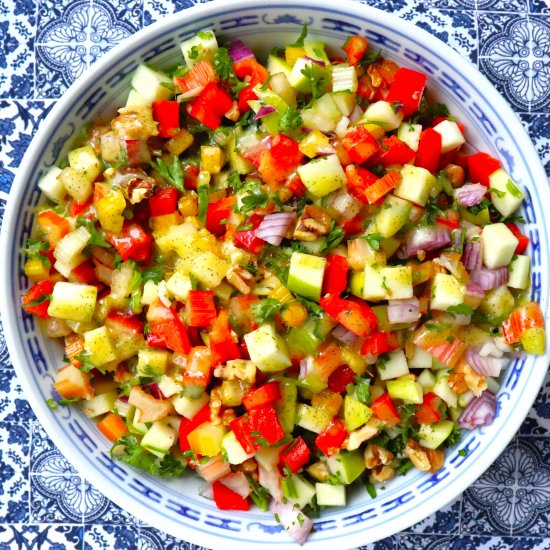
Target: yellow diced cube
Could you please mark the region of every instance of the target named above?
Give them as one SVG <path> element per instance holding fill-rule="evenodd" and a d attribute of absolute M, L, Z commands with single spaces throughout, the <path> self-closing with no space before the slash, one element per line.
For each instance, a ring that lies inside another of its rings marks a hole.
<path fill-rule="evenodd" d="M 202 284 L 211 289 L 218 286 L 226 275 L 230 267 L 228 263 L 219 258 L 211 252 L 209 251 L 194 257 L 191 261 L 191 271 L 198 281 Z"/>
<path fill-rule="evenodd" d="M 205 422 L 188 434 L 187 438 L 192 451 L 196 454 L 210 457 L 215 456 L 221 452 L 221 447 L 222 439 L 226 432 L 224 425 L 215 425 L 209 422 Z"/>
<path fill-rule="evenodd" d="M 167 141 L 165 146 L 169 153 L 173 155 L 179 156 L 194 143 L 194 137 L 187 130 L 181 129 L 171 138 Z"/>
<path fill-rule="evenodd" d="M 287 63 L 292 66 L 298 59 L 306 55 L 304 48 L 299 46 L 286 46 L 285 51 L 285 58 Z"/>
<path fill-rule="evenodd" d="M 106 231 L 117 233 L 121 233 L 124 220 L 122 213 L 126 207 L 126 201 L 122 192 L 118 189 L 111 189 L 107 195 L 99 200 L 95 205 L 97 216 L 102 228 Z"/>
<path fill-rule="evenodd" d="M 299 144 L 299 150 L 305 155 L 310 158 L 315 157 L 320 149 L 330 146 L 329 138 L 317 129 L 314 129 L 301 140 Z"/>
<path fill-rule="evenodd" d="M 141 349 L 138 354 L 137 372 L 139 376 L 148 377 L 152 377 L 161 375 L 165 373 L 170 358 L 170 354 L 167 350 L 153 349 Z"/>
<path fill-rule="evenodd" d="M 24 266 L 24 271 L 26 276 L 33 282 L 43 280 L 48 278 L 49 274 L 49 270 L 39 258 L 35 258 L 27 261 Z"/>
<path fill-rule="evenodd" d="M 225 155 L 223 151 L 220 147 L 216 146 L 201 146 L 201 166 L 202 170 L 209 172 L 211 174 L 218 174 L 221 170 L 225 162 Z"/>
<path fill-rule="evenodd" d="M 101 171 L 101 164 L 96 155 L 93 148 L 88 145 L 69 152 L 68 157 L 70 167 L 80 171 L 91 181 L 94 181 Z"/>
<path fill-rule="evenodd" d="M 115 360 L 117 357 L 115 348 L 109 336 L 108 330 L 106 326 L 103 326 L 96 329 L 86 332 L 84 336 L 84 348 L 86 353 L 89 354 L 91 362 L 98 367 Z"/>

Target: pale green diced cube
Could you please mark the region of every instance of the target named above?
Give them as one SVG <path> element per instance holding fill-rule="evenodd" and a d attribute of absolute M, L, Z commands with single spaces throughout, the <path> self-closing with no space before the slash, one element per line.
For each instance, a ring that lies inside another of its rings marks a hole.
<path fill-rule="evenodd" d="M 115 360 L 117 358 L 116 349 L 109 336 L 108 330 L 106 326 L 103 326 L 84 333 L 84 348 L 85 352 L 89 357 L 90 362 L 99 367 L 100 366 Z"/>
<path fill-rule="evenodd" d="M 158 297 L 158 285 L 153 281 L 150 280 L 145 282 L 142 295 L 142 305 L 151 305 Z"/>
<path fill-rule="evenodd" d="M 176 411 L 181 415 L 188 419 L 192 419 L 209 401 L 209 395 L 204 391 L 196 400 L 190 397 L 177 395 L 172 397 L 171 401 Z"/>
<path fill-rule="evenodd" d="M 430 305 L 430 309 L 435 310 L 447 311 L 449 307 L 456 306 L 464 302 L 464 287 L 452 274 L 437 273 L 434 278 L 432 285 L 432 295 Z"/>
<path fill-rule="evenodd" d="M 418 149 L 421 134 L 422 130 L 422 125 L 418 124 L 412 124 L 408 122 L 404 122 L 399 126 L 397 135 L 399 139 L 408 145 L 415 153 Z"/>
<path fill-rule="evenodd" d="M 141 441 L 141 446 L 145 448 L 157 456 L 162 458 L 169 450 L 176 441 L 177 433 L 175 429 L 171 427 L 165 419 L 154 421 L 151 427 L 143 437 Z"/>
<path fill-rule="evenodd" d="M 388 358 L 384 361 L 380 361 L 377 365 L 379 376 L 381 380 L 390 380 L 404 375 L 409 374 L 409 369 L 405 354 L 403 350 L 399 349 L 387 354 Z"/>
<path fill-rule="evenodd" d="M 192 290 L 192 285 L 190 277 L 182 274 L 176 271 L 166 282 L 166 287 L 168 291 L 173 297 L 182 302 L 184 302 L 187 300 L 189 291 Z"/>
<path fill-rule="evenodd" d="M 211 29 L 204 29 L 198 32 L 195 36 L 182 42 L 181 47 L 182 53 L 188 67 L 191 68 L 200 61 L 207 59 L 213 62 L 215 54 L 218 49 L 218 45 L 216 37 L 214 33 Z"/>
<path fill-rule="evenodd" d="M 315 487 L 317 499 L 317 503 L 321 506 L 345 506 L 346 502 L 346 489 L 344 485 L 336 485 L 325 483 L 316 483 Z"/>
<path fill-rule="evenodd" d="M 529 256 L 523 255 L 517 255 L 512 261 L 509 266 L 509 276 L 508 287 L 524 290 L 528 288 L 530 281 L 530 273 L 531 261 Z"/>
<path fill-rule="evenodd" d="M 381 269 L 375 268 L 367 264 L 364 269 L 363 290 L 363 298 L 366 300 L 376 301 L 385 299 L 386 295 L 386 290 L 383 285 L 383 278 Z"/>
<path fill-rule="evenodd" d="M 158 349 L 141 349 L 138 353 L 137 371 L 139 376 L 146 377 L 160 376 L 165 373 L 170 357 L 170 352 Z"/>
<path fill-rule="evenodd" d="M 80 408 L 87 417 L 92 418 L 105 414 L 113 410 L 119 393 L 115 390 L 106 392 L 96 396 L 88 400 L 83 400 L 80 404 Z"/>
<path fill-rule="evenodd" d="M 482 246 L 482 256 L 484 265 L 491 269 L 508 266 L 512 259 L 519 241 L 504 223 L 488 224 L 483 229 L 480 239 Z"/>
<path fill-rule="evenodd" d="M 272 324 L 264 324 L 256 330 L 245 335 L 244 337 L 251 360 L 259 369 L 265 372 L 275 372 L 285 369 L 292 364 L 286 344 L 283 338 L 276 332 Z"/>
<path fill-rule="evenodd" d="M 150 106 L 153 102 L 168 99 L 172 94 L 170 89 L 162 85 L 164 83 L 169 84 L 171 81 L 167 75 L 160 71 L 156 71 L 145 65 L 139 65 L 132 78 L 132 86 L 141 97 L 146 105 Z"/>
<path fill-rule="evenodd" d="M 507 217 L 514 213 L 522 204 L 524 197 L 523 193 L 511 178 L 507 172 L 502 169 L 498 169 L 489 176 L 489 183 L 490 189 L 495 191 L 490 194 L 492 203 L 495 207 L 503 216 Z"/>
<path fill-rule="evenodd" d="M 62 170 L 56 166 L 52 166 L 41 179 L 38 184 L 39 187 L 44 194 L 51 200 L 57 203 L 60 203 L 66 195 L 66 190 L 64 185 L 58 178 L 59 174 L 61 174 Z"/>
<path fill-rule="evenodd" d="M 393 192 L 394 195 L 423 207 L 425 205 L 436 182 L 435 177 L 426 169 L 412 165 L 406 164 L 401 169 L 401 179 Z"/>
<path fill-rule="evenodd" d="M 171 397 L 176 394 L 179 394 L 182 390 L 182 386 L 175 381 L 172 377 L 163 374 L 158 384 L 158 386 L 163 395 L 167 398 Z"/>
<path fill-rule="evenodd" d="M 83 147 L 73 150 L 68 153 L 68 158 L 70 166 L 86 175 L 89 180 L 94 181 L 101 171 L 101 164 L 95 153 L 94 149 L 88 145 Z"/>
<path fill-rule="evenodd" d="M 393 130 L 399 127 L 404 117 L 403 112 L 396 112 L 390 103 L 382 100 L 377 102 L 370 104 L 362 117 L 360 122 L 363 123 L 379 124 L 386 132 Z"/>
<path fill-rule="evenodd" d="M 394 300 L 399 299 L 408 299 L 413 297 L 412 270 L 410 266 L 391 266 L 382 268 L 381 272 L 383 284 L 386 292 L 385 298 Z"/>
<path fill-rule="evenodd" d="M 310 193 L 318 197 L 323 197 L 343 186 L 346 182 L 346 176 L 337 155 L 328 155 L 323 157 L 318 157 L 303 165 L 299 166 L 297 170 L 303 183 Z"/>
<path fill-rule="evenodd" d="M 48 310 L 48 314 L 53 317 L 75 321 L 88 322 L 92 320 L 95 308 L 97 296 L 97 286 L 65 282 L 61 281 L 56 283 L 53 290 L 52 297 Z"/>
<path fill-rule="evenodd" d="M 441 153 L 443 154 L 459 147 L 465 143 L 465 139 L 456 122 L 449 120 L 444 120 L 432 128 L 441 135 Z"/>

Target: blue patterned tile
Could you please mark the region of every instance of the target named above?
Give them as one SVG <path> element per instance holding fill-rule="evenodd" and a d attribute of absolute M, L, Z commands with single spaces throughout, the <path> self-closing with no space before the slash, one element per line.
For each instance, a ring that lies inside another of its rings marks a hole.
<path fill-rule="evenodd" d="M 140 529 L 140 534 L 136 550 L 201 550 L 201 547 L 189 543 L 176 538 L 152 527 L 142 525 Z"/>
<path fill-rule="evenodd" d="M 0 486 L 0 523 L 22 523 L 29 520 L 29 495 L 28 486 L 29 464 L 29 445 L 30 431 L 28 427 L 21 424 L 0 422 L 0 477 L 1 481 Z"/>
<path fill-rule="evenodd" d="M 96 550 L 102 548 L 108 548 L 114 550 L 125 550 L 137 548 L 137 544 L 139 536 L 138 531 L 134 525 L 96 525 L 92 526 L 85 526 L 84 533 L 84 539 L 83 550 Z"/>
<path fill-rule="evenodd" d="M 397 536 L 391 536 L 371 544 L 357 548 L 356 550 L 397 550 L 399 546 L 398 545 L 399 540 Z"/>
<path fill-rule="evenodd" d="M 548 541 L 541 538 L 531 537 L 511 538 L 513 537 L 498 537 L 476 536 L 463 535 L 456 537 L 440 536 L 436 536 L 428 538 L 417 536 L 400 536 L 399 550 L 510 550 L 548 550 Z"/>
<path fill-rule="evenodd" d="M 28 422 L 36 419 L 30 406 L 25 398 L 15 373 L 12 369 L 0 369 L 0 421 L 23 421 Z"/>
<path fill-rule="evenodd" d="M 458 532 L 460 520 L 460 500 L 457 499 L 443 507 L 438 511 L 420 522 L 407 529 L 407 532 L 430 534 L 448 534 Z"/>
<path fill-rule="evenodd" d="M 175 13 L 196 5 L 208 2 L 209 0 L 143 0 L 143 23 L 145 27 L 168 15 Z"/>
<path fill-rule="evenodd" d="M 11 369 L 12 367 L 9 356 L 6 343 L 2 324 L 0 319 L 0 369 Z M 3 214 L 6 202 L 4 199 L 0 199 L 0 216 L 4 215 Z"/>
<path fill-rule="evenodd" d="M 32 426 L 31 459 L 31 472 L 35 474 L 48 475 L 57 475 L 76 474 L 76 470 L 72 467 L 50 440 L 42 427 L 38 422 L 34 422 Z"/>
<path fill-rule="evenodd" d="M 65 475 L 30 475 L 30 510 L 32 523 L 81 523 L 82 521 L 85 498 L 82 479 L 77 474 Z"/>
<path fill-rule="evenodd" d="M 0 97 L 23 98 L 32 98 L 34 93 L 34 68 L 33 55 L 35 28 L 35 7 L 32 2 L 17 1 L 13 6 L 9 0 L 0 0 L 0 13 L 6 14 L 12 12 L 12 16 L 0 22 Z"/>
<path fill-rule="evenodd" d="M 81 0 L 60 4 L 54 0 L 47 0 L 40 3 L 36 44 L 36 81 L 37 97 L 52 98 L 60 96 L 66 88 L 100 57 L 123 39 L 129 37 L 139 29 L 141 21 L 141 3 L 137 0 L 126 3 Z"/>
<path fill-rule="evenodd" d="M 85 479 L 83 489 L 85 497 L 85 506 L 83 512 L 83 523 L 112 524 L 125 524 L 130 525 L 137 522 L 136 518 L 120 508 L 87 482 Z"/>
<path fill-rule="evenodd" d="M 79 526 L 35 525 L 10 525 L 0 526 L 0 548 L 7 550 L 24 549 L 55 550 L 73 550 L 80 549 L 82 545 L 83 535 L 83 528 Z"/>
<path fill-rule="evenodd" d="M 476 0 L 476 6 L 478 10 L 496 11 L 517 12 L 523 12 L 527 10 L 527 0 Z"/>
<path fill-rule="evenodd" d="M 550 3 L 546 0 L 528 0 L 529 8 L 530 13 L 538 13 L 546 15 L 550 14 Z"/>
<path fill-rule="evenodd" d="M 519 433 L 522 435 L 536 435 L 545 436 L 550 433 L 550 373 L 547 373 L 545 380 L 533 406 L 529 412 L 528 416 L 523 423 Z"/>
<path fill-rule="evenodd" d="M 459 9 L 457 10 L 465 9 L 469 10 L 474 9 L 476 4 L 476 0 L 426 0 L 425 3 L 427 6 L 431 6 L 439 8 L 452 9 Z"/>

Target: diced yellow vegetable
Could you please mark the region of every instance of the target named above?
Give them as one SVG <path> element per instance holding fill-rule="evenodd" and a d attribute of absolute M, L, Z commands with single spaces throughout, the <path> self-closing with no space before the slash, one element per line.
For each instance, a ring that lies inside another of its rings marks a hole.
<path fill-rule="evenodd" d="M 48 310 L 49 316 L 65 319 L 84 322 L 88 322 L 92 320 L 96 303 L 97 295 L 97 286 L 71 283 L 61 281 L 56 283 L 53 290 L 52 297 Z"/>
<path fill-rule="evenodd" d="M 86 332 L 84 336 L 84 347 L 85 351 L 90 357 L 90 362 L 99 367 L 116 359 L 116 351 L 114 345 L 111 340 L 106 326 L 103 326 L 96 329 Z"/>
<path fill-rule="evenodd" d="M 226 432 L 224 425 L 215 425 L 210 422 L 205 422 L 188 434 L 187 438 L 192 451 L 196 454 L 212 457 L 217 455 L 221 451 L 222 439 Z"/>
<path fill-rule="evenodd" d="M 85 173 L 69 166 L 69 167 L 64 168 L 58 176 L 59 181 L 64 185 L 65 189 L 69 195 L 79 202 L 82 203 L 86 202 L 93 192 L 93 181 L 89 179 Z"/>
<path fill-rule="evenodd" d="M 26 276 L 33 282 L 43 280 L 48 278 L 49 274 L 49 270 L 39 258 L 35 258 L 27 261 L 24 266 L 24 271 Z"/>
<path fill-rule="evenodd" d="M 305 155 L 310 158 L 315 157 L 320 149 L 328 147 L 330 144 L 328 137 L 318 130 L 314 129 L 309 133 L 300 141 L 299 146 L 299 150 Z"/>
<path fill-rule="evenodd" d="M 228 263 L 221 259 L 211 252 L 207 251 L 194 257 L 191 261 L 191 272 L 200 283 L 211 289 L 215 288 L 220 284 L 227 273 L 230 267 Z"/>
<path fill-rule="evenodd" d="M 291 45 L 285 47 L 285 59 L 287 64 L 291 66 L 295 63 L 297 59 L 305 56 L 305 48 L 298 46 L 289 46 Z"/>
<path fill-rule="evenodd" d="M 216 146 L 201 146 L 200 152 L 201 154 L 201 168 L 211 174 L 216 174 L 220 173 L 223 166 L 225 162 L 225 155 L 223 151 L 220 147 Z"/>
<path fill-rule="evenodd" d="M 93 148 L 88 145 L 69 152 L 68 157 L 70 167 L 82 172 L 83 175 L 93 182 L 100 173 L 101 171 L 101 164 L 95 153 Z"/>
<path fill-rule="evenodd" d="M 165 146 L 169 153 L 173 155 L 179 156 L 194 143 L 194 137 L 187 130 L 181 129 L 171 138 L 167 141 Z"/>
<path fill-rule="evenodd" d="M 124 220 L 122 213 L 126 207 L 126 201 L 122 192 L 118 189 L 111 189 L 108 194 L 94 204 L 98 219 L 103 229 L 117 234 L 121 232 Z"/>
<path fill-rule="evenodd" d="M 141 349 L 138 354 L 137 372 L 139 376 L 148 377 L 160 376 L 165 373 L 170 358 L 170 354 L 167 350 L 153 349 Z"/>

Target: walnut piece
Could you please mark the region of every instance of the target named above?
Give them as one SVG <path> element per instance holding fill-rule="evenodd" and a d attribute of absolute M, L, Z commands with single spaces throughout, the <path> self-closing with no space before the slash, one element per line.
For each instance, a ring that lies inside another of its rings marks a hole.
<path fill-rule="evenodd" d="M 247 270 L 240 266 L 233 266 L 227 273 L 226 277 L 228 282 L 242 294 L 248 294 L 251 292 L 251 288 L 254 282 L 254 276 Z"/>
<path fill-rule="evenodd" d="M 478 397 L 487 387 L 487 383 L 486 378 L 476 373 L 466 361 L 462 360 L 453 370 L 449 377 L 448 383 L 450 388 L 459 395 L 465 393 L 469 388 Z"/>
<path fill-rule="evenodd" d="M 364 460 L 365 466 L 369 469 L 373 469 L 379 466 L 385 465 L 389 465 L 393 461 L 394 457 L 393 453 L 382 447 L 373 443 L 369 443 L 366 448 L 364 452 Z"/>
<path fill-rule="evenodd" d="M 324 208 L 313 205 L 307 205 L 304 209 L 298 221 L 298 222 L 292 238 L 303 241 L 313 241 L 321 236 L 326 235 L 330 232 L 330 228 L 331 218 L 328 212 Z"/>
<path fill-rule="evenodd" d="M 362 427 L 355 430 L 350 433 L 346 445 L 346 450 L 351 451 L 357 449 L 363 442 L 374 437 L 379 433 L 379 429 L 377 427 L 367 424 Z"/>
<path fill-rule="evenodd" d="M 384 466 L 379 466 L 375 468 L 370 472 L 369 479 L 370 483 L 379 483 L 387 481 L 393 478 L 396 474 L 395 470 L 392 466 L 386 465 L 382 465 Z"/>
<path fill-rule="evenodd" d="M 431 473 L 435 473 L 442 468 L 444 461 L 444 456 L 443 451 L 427 449 L 419 445 L 419 443 L 411 439 L 407 442 L 407 446 L 405 448 L 404 453 L 411 461 L 416 468 L 422 471 L 428 471 Z"/>

